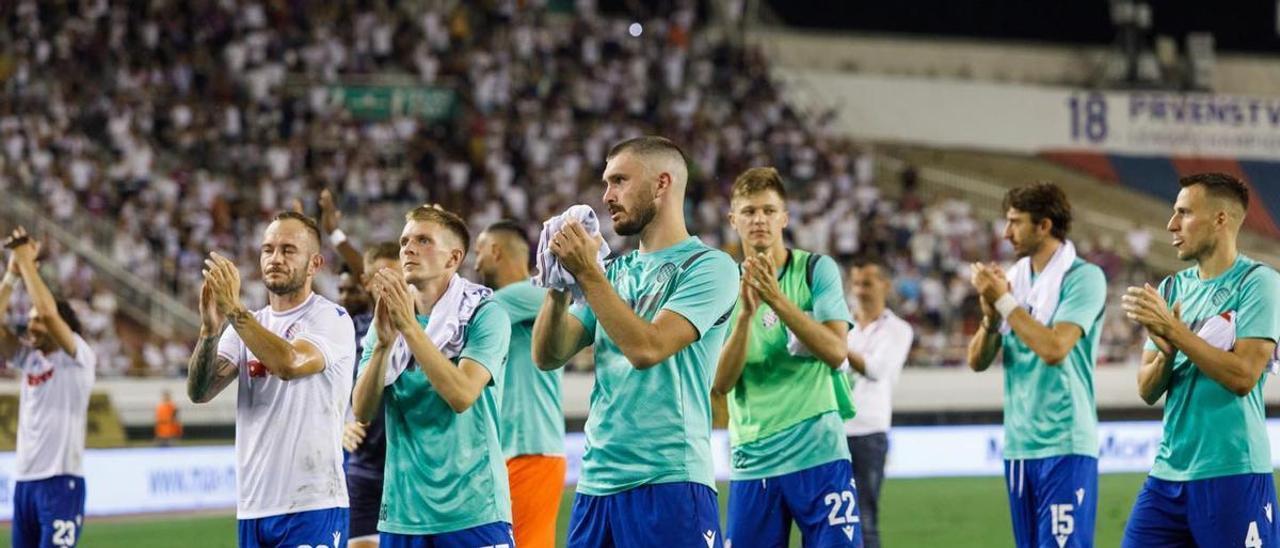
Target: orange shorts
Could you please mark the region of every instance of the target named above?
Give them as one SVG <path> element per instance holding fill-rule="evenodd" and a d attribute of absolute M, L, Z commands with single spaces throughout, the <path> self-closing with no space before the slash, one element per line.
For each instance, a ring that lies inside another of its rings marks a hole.
<path fill-rule="evenodd" d="M 522 455 L 507 460 L 512 507 L 515 544 L 521 548 L 552 548 L 556 546 L 555 538 L 556 526 L 566 474 L 566 460 L 563 456 Z"/>

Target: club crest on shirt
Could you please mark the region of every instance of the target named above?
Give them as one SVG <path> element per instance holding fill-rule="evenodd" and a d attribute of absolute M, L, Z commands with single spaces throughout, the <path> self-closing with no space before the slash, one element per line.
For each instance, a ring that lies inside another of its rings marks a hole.
<path fill-rule="evenodd" d="M 765 328 L 771 328 L 778 323 L 779 319 L 776 313 L 771 309 L 766 309 L 762 316 L 762 323 Z"/>
<path fill-rule="evenodd" d="M 667 283 L 668 280 L 673 276 L 677 269 L 675 264 L 670 262 L 666 262 L 658 270 L 653 282 L 653 286 L 661 286 Z"/>
<path fill-rule="evenodd" d="M 1223 306 L 1230 296 L 1231 290 L 1225 287 L 1220 287 L 1212 294 L 1212 302 L 1214 306 Z"/>
<path fill-rule="evenodd" d="M 299 322 L 295 322 L 288 327 L 285 331 L 283 338 L 287 340 L 293 340 L 300 326 Z"/>

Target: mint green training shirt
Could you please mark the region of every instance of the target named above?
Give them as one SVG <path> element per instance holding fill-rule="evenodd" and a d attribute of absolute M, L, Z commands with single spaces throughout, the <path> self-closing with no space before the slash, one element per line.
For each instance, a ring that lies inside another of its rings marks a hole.
<path fill-rule="evenodd" d="M 569 312 L 581 322 L 587 335 L 594 340 L 595 379 L 585 431 L 586 447 L 578 492 L 596 496 L 613 494 L 644 485 L 679 482 L 699 483 L 715 489 L 710 439 L 711 427 L 710 385 L 727 330 L 728 318 L 738 294 L 738 270 L 732 259 L 725 253 L 707 246 L 694 236 L 679 243 L 650 253 L 631 252 L 608 263 L 605 273 L 618 295 L 645 321 L 652 321 L 661 310 L 668 310 L 688 320 L 698 333 L 698 340 L 647 370 L 636 369 L 613 341 L 588 305 L 574 305 Z"/>
<path fill-rule="evenodd" d="M 464 358 L 472 359 L 490 371 L 492 379 L 472 406 L 462 413 L 455 413 L 433 388 L 422 369 L 415 363 L 384 390 L 386 447 L 384 470 L 384 489 L 378 531 L 407 535 L 432 535 L 457 531 L 495 522 L 511 522 L 510 495 L 506 468 L 498 436 L 499 404 L 496 389 L 502 382 L 510 336 L 510 321 L 504 309 L 491 300 L 482 304 L 470 320 L 467 337 L 456 363 Z M 377 341 L 376 328 L 370 328 L 362 346 L 364 353 L 358 366 L 362 369 L 368 364 Z M 418 322 L 425 329 L 428 317 L 419 315 Z"/>
<path fill-rule="evenodd" d="M 501 395 L 501 440 L 505 457 L 509 459 L 521 455 L 564 455 L 565 425 L 562 404 L 562 369 L 541 372 L 532 361 L 530 348 L 532 326 L 546 294 L 546 290 L 534 286 L 527 280 L 512 284 L 495 291 L 493 299 L 502 305 L 509 315 L 511 323 L 511 336 L 505 378 Z"/>
<path fill-rule="evenodd" d="M 1267 375 L 1264 371 L 1255 387 L 1245 396 L 1239 396 L 1208 376 L 1181 351 L 1174 356 L 1173 370 L 1165 397 L 1162 440 L 1150 476 L 1170 481 L 1187 481 L 1242 474 L 1272 474 L 1270 444 L 1266 428 L 1263 390 Z M 1198 267 L 1187 268 L 1160 284 L 1161 294 L 1169 294 L 1168 303 L 1181 302 L 1181 319 L 1195 330 L 1206 321 L 1224 313 L 1234 312 L 1236 340 L 1259 339 L 1275 341 L 1280 333 L 1280 276 L 1274 270 L 1240 254 L 1231 268 L 1213 279 L 1201 280 Z M 1156 350 L 1154 344 L 1148 341 L 1147 350 Z"/>
<path fill-rule="evenodd" d="M 1093 375 L 1103 323 L 1102 315 L 1106 297 L 1106 279 L 1100 267 L 1077 258 L 1064 276 L 1059 303 L 1049 324 L 1070 323 L 1079 326 L 1084 333 L 1061 364 L 1049 366 L 1012 332 L 1001 338 L 1005 381 L 1004 410 L 1005 458 L 1011 460 L 1070 455 L 1098 456 L 1097 417 Z"/>

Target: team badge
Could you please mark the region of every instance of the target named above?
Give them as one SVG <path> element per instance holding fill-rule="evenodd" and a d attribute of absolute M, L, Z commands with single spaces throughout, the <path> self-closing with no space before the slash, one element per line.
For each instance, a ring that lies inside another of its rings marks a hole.
<path fill-rule="evenodd" d="M 668 262 L 663 264 L 658 270 L 653 282 L 653 286 L 658 287 L 662 286 L 668 282 L 675 273 L 677 269 L 673 263 Z"/>
<path fill-rule="evenodd" d="M 762 323 L 765 328 L 771 328 L 778 323 L 779 319 L 775 312 L 771 309 L 766 309 L 762 317 Z"/>
<path fill-rule="evenodd" d="M 1226 303 L 1226 302 L 1230 296 L 1231 291 L 1225 287 L 1216 289 L 1212 296 L 1212 301 L 1215 306 L 1221 306 Z"/>

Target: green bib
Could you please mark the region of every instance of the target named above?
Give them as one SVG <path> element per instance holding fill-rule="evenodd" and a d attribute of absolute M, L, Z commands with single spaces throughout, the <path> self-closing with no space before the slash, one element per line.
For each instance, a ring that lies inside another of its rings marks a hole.
<path fill-rule="evenodd" d="M 729 394 L 730 428 L 731 444 L 735 446 L 746 444 L 782 431 L 806 420 L 836 410 L 845 421 L 855 415 L 850 386 L 846 375 L 829 367 L 815 356 L 793 356 L 788 350 L 789 330 L 773 310 L 762 302 L 754 315 L 742 376 Z M 812 270 L 820 256 L 803 250 L 792 249 L 779 277 L 779 284 L 784 295 L 808 314 L 813 312 L 813 295 L 811 289 Z M 740 301 L 733 311 L 734 322 L 742 310 Z"/>

